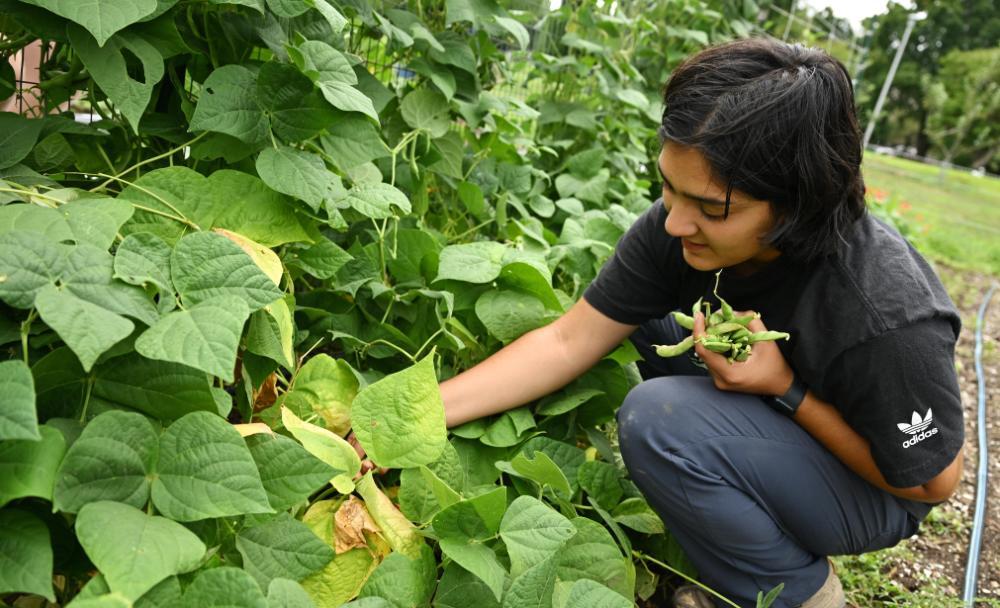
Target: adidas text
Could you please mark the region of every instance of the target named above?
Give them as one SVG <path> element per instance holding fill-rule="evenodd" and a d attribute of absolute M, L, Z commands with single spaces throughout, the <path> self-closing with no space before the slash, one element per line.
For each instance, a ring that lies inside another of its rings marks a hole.
<path fill-rule="evenodd" d="M 908 440 L 903 443 L 903 447 L 906 448 L 910 447 L 931 436 L 938 433 L 938 429 L 935 427 L 930 430 L 922 432 Z"/>

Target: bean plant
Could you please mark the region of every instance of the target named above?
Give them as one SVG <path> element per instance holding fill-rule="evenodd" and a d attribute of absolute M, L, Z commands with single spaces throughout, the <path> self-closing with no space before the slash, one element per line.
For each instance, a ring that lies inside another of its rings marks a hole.
<path fill-rule="evenodd" d="M 565 312 L 582 293 L 631 222 L 651 204 L 661 81 L 681 58 L 704 45 L 747 33 L 758 8 L 752 0 L 715 11 L 699 0 L 568 2 L 559 10 L 483 0 L 380 2 L 344 0 L 0 0 L 0 58 L 32 47 L 43 51 L 38 84 L 22 84 L 22 101 L 0 123 L 0 605 L 92 607 L 215 606 L 289 607 L 627 606 L 669 593 L 663 575 L 698 575 L 625 472 L 609 424 L 628 390 L 638 382 L 635 350 L 626 342 L 566 388 L 517 409 L 447 430 L 438 384 Z M 360 474 L 361 462 L 345 438 L 350 429 L 384 475 Z M 780 588 L 758 601 L 770 605 Z"/>

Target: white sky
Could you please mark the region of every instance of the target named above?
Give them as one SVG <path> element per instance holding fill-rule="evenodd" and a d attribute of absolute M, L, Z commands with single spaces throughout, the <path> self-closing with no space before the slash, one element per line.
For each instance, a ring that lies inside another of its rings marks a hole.
<path fill-rule="evenodd" d="M 886 12 L 887 0 L 797 0 L 797 6 L 808 6 L 817 11 L 829 6 L 833 8 L 834 14 L 849 21 L 856 32 L 861 32 L 861 19 Z M 912 2 L 908 0 L 896 0 L 898 4 L 912 6 Z"/>

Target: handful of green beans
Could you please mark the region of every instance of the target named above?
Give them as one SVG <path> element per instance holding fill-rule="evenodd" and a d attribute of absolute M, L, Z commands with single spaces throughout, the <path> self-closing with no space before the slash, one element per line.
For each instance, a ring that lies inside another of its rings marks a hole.
<path fill-rule="evenodd" d="M 714 352 L 726 354 L 729 364 L 746 361 L 752 353 L 752 344 L 766 340 L 789 339 L 790 335 L 786 332 L 772 331 L 751 332 L 747 327 L 754 318 L 761 318 L 759 314 L 736 316 L 732 308 L 717 292 L 721 271 L 716 274 L 716 283 L 713 292 L 721 304 L 721 308 L 713 312 L 709 303 L 700 298 L 693 306 L 691 316 L 678 311 L 671 312 L 678 325 L 690 330 L 694 330 L 694 316 L 703 306 L 706 323 L 706 334 L 698 340 L 705 348 Z M 664 357 L 673 357 L 681 354 L 694 347 L 695 339 L 692 335 L 677 344 L 671 345 L 653 345 L 658 355 Z"/>

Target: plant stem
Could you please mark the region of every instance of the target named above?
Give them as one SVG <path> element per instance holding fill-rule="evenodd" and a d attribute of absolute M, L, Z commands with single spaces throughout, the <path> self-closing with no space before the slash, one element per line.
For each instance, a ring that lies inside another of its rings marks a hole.
<path fill-rule="evenodd" d="M 671 572 L 680 576 L 686 580 L 700 587 L 709 593 L 719 598 L 728 604 L 737 608 L 739 608 L 739 605 L 699 582 L 676 569 L 662 562 L 657 559 L 633 548 L 632 554 L 641 560 L 647 560 Z"/>
<path fill-rule="evenodd" d="M 27 317 L 26 320 L 21 323 L 21 342 L 23 359 L 25 364 L 29 366 L 28 336 L 30 332 L 30 328 L 33 321 L 37 316 L 37 312 L 35 308 L 31 308 Z"/>
<path fill-rule="evenodd" d="M 89 405 L 89 402 L 93 386 L 95 382 L 96 378 L 94 375 L 89 375 L 87 379 L 87 384 L 85 398 L 83 406 L 80 417 L 80 422 L 85 424 L 86 420 L 86 416 Z"/>
<path fill-rule="evenodd" d="M 134 164 L 112 177 L 108 177 L 105 181 L 90 190 L 92 192 L 105 189 L 108 184 L 118 179 L 122 176 L 145 165 L 171 156 L 187 147 L 192 145 L 210 133 L 205 131 L 188 141 L 163 153 Z"/>

